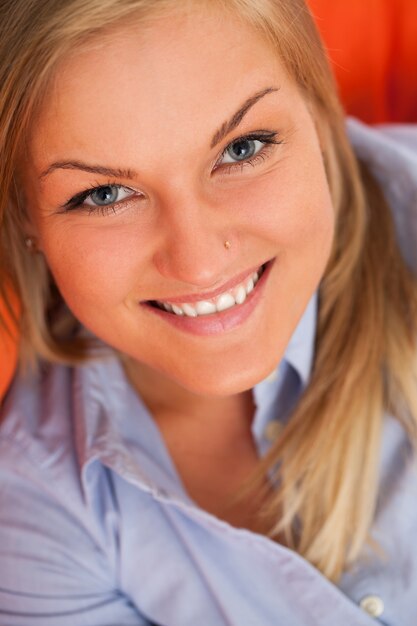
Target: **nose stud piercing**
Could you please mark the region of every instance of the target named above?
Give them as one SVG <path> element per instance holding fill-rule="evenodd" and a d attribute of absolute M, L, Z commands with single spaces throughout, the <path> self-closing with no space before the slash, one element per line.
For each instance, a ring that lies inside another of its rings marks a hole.
<path fill-rule="evenodd" d="M 231 245 L 231 244 L 227 239 L 224 243 L 225 250 L 226 249 L 230 249 Z"/>

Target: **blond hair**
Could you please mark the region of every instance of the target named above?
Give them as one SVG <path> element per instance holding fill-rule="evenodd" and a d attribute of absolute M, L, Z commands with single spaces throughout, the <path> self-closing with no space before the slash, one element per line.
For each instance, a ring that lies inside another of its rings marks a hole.
<path fill-rule="evenodd" d="M 270 537 L 277 539 L 283 536 L 289 546 L 300 553 L 333 582 L 357 559 L 369 535 L 375 511 L 378 482 L 378 463 L 384 412 L 391 411 L 401 422 L 415 444 L 417 419 L 416 350 L 417 322 L 417 283 L 403 262 L 397 244 L 390 211 L 379 188 L 364 165 L 358 163 L 347 140 L 343 116 L 328 63 L 311 16 L 302 0 L 211 0 L 213 4 L 246 20 L 270 42 L 312 108 L 325 150 L 326 167 L 336 215 L 336 233 L 332 253 L 319 289 L 319 313 L 314 362 L 310 383 L 285 428 L 267 456 L 262 460 L 250 486 L 259 489 L 267 470 L 277 473 L 277 487 L 262 511 L 270 522 Z M 24 209 L 20 208 L 15 173 L 17 157 L 24 144 L 26 132 L 58 63 L 76 46 L 135 13 L 139 21 L 180 6 L 172 0 L 13 0 L 2 12 L 0 27 L 0 73 L 1 95 L 0 126 L 0 294 L 8 305 L 8 285 L 12 284 L 22 303 L 21 317 L 15 320 L 22 332 L 21 363 L 43 359 L 75 365 L 89 358 L 91 346 L 75 334 L 78 324 L 62 300 L 42 256 L 29 257 L 23 242 Z M 183 0 L 181 10 L 198 5 L 202 0 Z"/>

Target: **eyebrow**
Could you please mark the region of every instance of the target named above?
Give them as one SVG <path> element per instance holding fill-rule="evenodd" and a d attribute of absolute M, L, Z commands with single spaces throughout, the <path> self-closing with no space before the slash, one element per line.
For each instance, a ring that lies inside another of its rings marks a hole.
<path fill-rule="evenodd" d="M 53 163 L 45 170 L 40 174 L 40 180 L 44 179 L 51 173 L 57 169 L 64 169 L 81 170 L 87 172 L 101 175 L 116 178 L 124 178 L 133 180 L 136 175 L 134 171 L 130 169 L 113 168 L 96 165 L 90 165 L 81 161 L 76 160 L 74 161 L 58 161 Z"/>
<path fill-rule="evenodd" d="M 211 142 L 210 147 L 213 148 L 226 136 L 238 126 L 248 111 L 262 98 L 269 93 L 278 91 L 279 87 L 267 87 L 245 100 L 245 101 L 233 116 L 228 121 L 224 122 L 214 135 Z"/>
<path fill-rule="evenodd" d="M 47 167 L 40 175 L 40 181 L 44 180 L 49 174 L 58 169 L 65 169 L 78 170 L 110 177 L 115 178 L 122 178 L 132 180 L 137 176 L 133 170 L 107 167 L 98 165 L 90 165 L 78 160 L 63 160 L 54 162 Z M 247 98 L 244 102 L 229 120 L 224 122 L 214 134 L 210 146 L 211 149 L 220 143 L 220 141 L 236 128 L 241 122 L 250 109 L 261 99 L 266 95 L 270 93 L 279 91 L 279 87 L 268 87 Z"/>

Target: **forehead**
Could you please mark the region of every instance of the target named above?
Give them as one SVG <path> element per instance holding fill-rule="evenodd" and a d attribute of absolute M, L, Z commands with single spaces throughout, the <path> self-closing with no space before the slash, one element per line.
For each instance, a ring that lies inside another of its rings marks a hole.
<path fill-rule="evenodd" d="M 102 40 L 98 37 L 60 65 L 32 132 L 33 150 L 41 156 L 43 151 L 50 153 L 86 148 L 86 139 L 105 150 L 108 143 L 123 141 L 127 151 L 134 148 L 133 138 L 140 136 L 142 142 L 164 140 L 168 132 L 172 141 L 180 141 L 184 133 L 207 129 L 210 134 L 222 118 L 234 113 L 236 106 L 253 93 L 273 84 L 281 86 L 285 79 L 284 72 L 277 55 L 254 28 L 229 12 L 224 13 L 212 10 L 185 14 L 171 14 L 147 22 L 143 29 L 140 23 L 116 28 L 106 33 Z"/>

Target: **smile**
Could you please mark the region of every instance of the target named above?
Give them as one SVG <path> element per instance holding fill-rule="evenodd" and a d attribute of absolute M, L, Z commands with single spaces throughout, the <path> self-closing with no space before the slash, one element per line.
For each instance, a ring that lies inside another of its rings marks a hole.
<path fill-rule="evenodd" d="M 152 301 L 152 305 L 169 313 L 179 316 L 185 316 L 193 318 L 219 313 L 243 304 L 246 300 L 247 296 L 253 291 L 264 270 L 264 266 L 261 266 L 257 271 L 253 272 L 250 276 L 234 287 L 219 294 L 214 298 L 193 302 L 172 303 L 168 301 Z"/>

